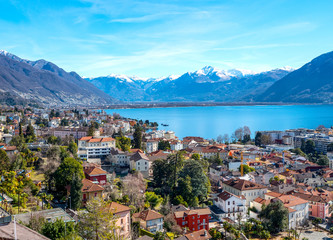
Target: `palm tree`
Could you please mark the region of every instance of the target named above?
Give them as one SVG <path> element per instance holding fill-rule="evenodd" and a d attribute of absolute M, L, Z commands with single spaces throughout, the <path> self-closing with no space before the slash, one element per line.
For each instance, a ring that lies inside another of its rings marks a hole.
<path fill-rule="evenodd" d="M 46 193 L 42 193 L 40 196 L 42 201 L 42 210 L 44 210 L 44 202 L 47 196 L 47 194 Z"/>

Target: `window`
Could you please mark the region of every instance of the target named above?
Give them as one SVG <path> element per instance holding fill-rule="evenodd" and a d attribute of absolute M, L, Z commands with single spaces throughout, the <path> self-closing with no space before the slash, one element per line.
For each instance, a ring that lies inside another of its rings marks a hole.
<path fill-rule="evenodd" d="M 228 205 L 230 205 L 230 201 L 228 201 Z"/>
<path fill-rule="evenodd" d="M 233 205 L 235 205 L 235 201 L 233 201 Z"/>
<path fill-rule="evenodd" d="M 123 219 L 121 219 L 121 224 L 123 224 Z"/>

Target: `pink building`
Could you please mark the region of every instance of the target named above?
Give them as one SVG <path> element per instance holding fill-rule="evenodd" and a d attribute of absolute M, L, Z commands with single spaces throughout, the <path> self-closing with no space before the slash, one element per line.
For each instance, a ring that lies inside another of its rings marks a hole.
<path fill-rule="evenodd" d="M 131 235 L 131 223 L 130 210 L 131 210 L 129 207 L 119 204 L 115 202 L 112 202 L 109 206 L 109 211 L 113 213 L 116 217 L 116 226 L 119 227 L 118 234 L 120 235 L 121 239 L 130 239 Z"/>

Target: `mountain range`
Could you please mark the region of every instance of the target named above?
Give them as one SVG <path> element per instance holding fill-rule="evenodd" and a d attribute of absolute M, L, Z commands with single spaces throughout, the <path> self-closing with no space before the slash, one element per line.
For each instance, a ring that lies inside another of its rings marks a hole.
<path fill-rule="evenodd" d="M 54 106 L 55 105 L 80 105 L 87 106 L 111 104 L 118 101 L 109 95 L 100 90 L 92 84 L 82 78 L 76 72 L 67 72 L 50 62 L 44 60 L 30 61 L 18 57 L 5 51 L 1 50 L 0 53 L 0 101 L 1 99 L 8 104 L 8 96 L 13 99 L 12 103 L 18 102 L 19 103 L 23 100 Z"/>
<path fill-rule="evenodd" d="M 228 70 L 219 70 L 211 66 L 207 66 L 195 72 L 188 72 L 180 76 L 172 75 L 168 77 L 155 79 L 153 78 L 146 79 L 137 77 L 131 77 L 124 75 L 118 75 L 112 74 L 106 77 L 86 78 L 86 80 L 90 82 L 100 89 L 116 98 L 126 101 L 143 101 L 166 102 L 181 102 L 179 101 L 196 102 L 206 101 L 213 102 L 244 102 L 253 101 L 253 98 L 262 93 L 274 83 L 294 70 L 290 68 L 276 69 L 270 71 L 259 73 L 255 73 L 251 71 L 234 69 Z"/>
<path fill-rule="evenodd" d="M 88 78 L 83 79 L 76 72 L 67 72 L 50 62 L 43 60 L 33 61 L 22 59 L 5 51 L 0 51 L 0 102 L 11 105 L 25 101 L 35 102 L 47 105 L 81 105 L 85 106 L 108 105 L 116 103 L 138 102 L 237 102 L 268 103 L 272 102 L 279 103 L 333 103 L 333 52 L 326 53 L 314 59 L 297 70 L 288 67 L 257 73 L 251 71 L 235 69 L 227 70 L 221 70 L 208 66 L 193 72 L 188 72 L 178 76 L 174 75 L 158 78 L 143 78 L 112 74 L 104 77 Z"/>

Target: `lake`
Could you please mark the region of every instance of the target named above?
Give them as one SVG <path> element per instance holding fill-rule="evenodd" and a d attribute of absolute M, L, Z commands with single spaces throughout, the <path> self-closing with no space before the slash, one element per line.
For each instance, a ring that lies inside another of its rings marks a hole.
<path fill-rule="evenodd" d="M 282 130 L 296 128 L 315 128 L 320 125 L 331 127 L 333 124 L 333 105 L 268 105 L 264 106 L 224 106 L 202 107 L 184 107 L 162 108 L 148 108 L 126 109 L 109 109 L 105 111 L 111 114 L 115 112 L 125 117 L 152 121 L 159 123 L 159 129 L 169 130 L 173 130 L 180 139 L 186 136 L 200 136 L 209 139 L 215 138 L 220 134 L 222 135 L 226 133 L 230 136 L 238 127 L 249 126 L 253 136 L 255 131 L 262 130 Z M 168 124 L 169 126 L 161 126 L 161 124 Z"/>

